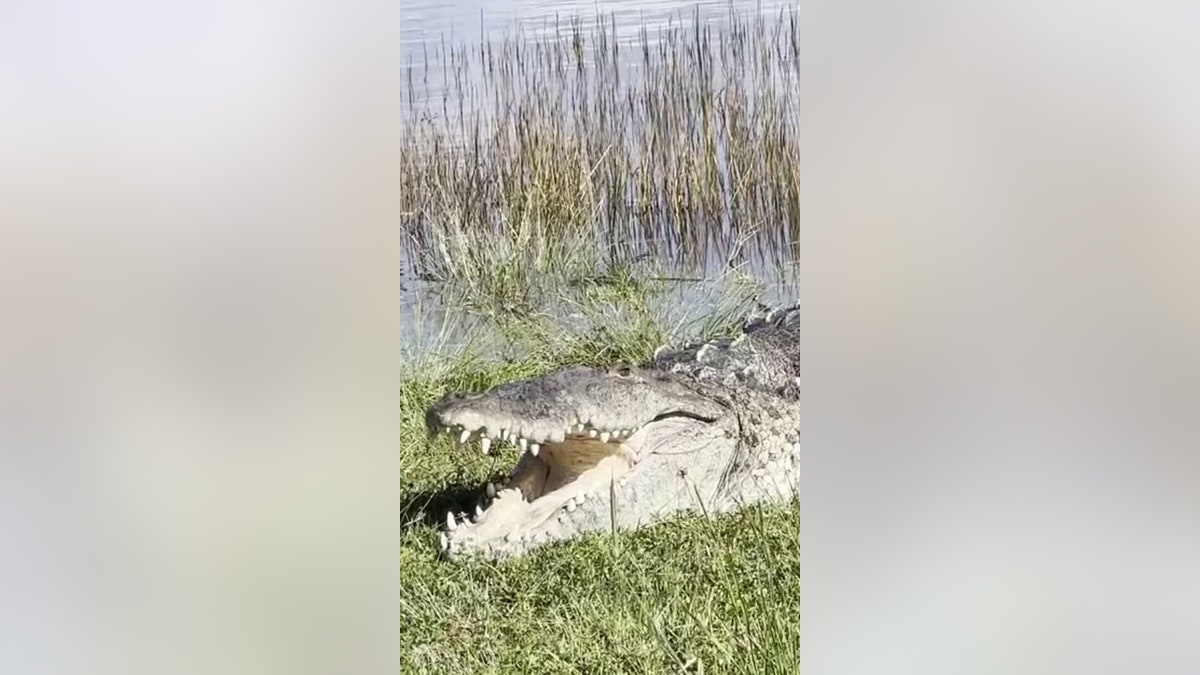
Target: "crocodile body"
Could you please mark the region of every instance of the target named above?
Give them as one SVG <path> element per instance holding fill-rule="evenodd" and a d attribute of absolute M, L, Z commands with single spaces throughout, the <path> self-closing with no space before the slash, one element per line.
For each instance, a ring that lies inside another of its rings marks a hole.
<path fill-rule="evenodd" d="M 728 512 L 762 500 L 785 501 L 797 496 L 799 476 L 799 306 L 764 313 L 747 321 L 738 336 L 689 345 L 679 350 L 662 350 L 642 366 L 606 368 L 570 367 L 543 376 L 506 383 L 482 393 L 462 393 L 446 396 L 427 411 L 426 423 L 432 433 L 449 433 L 465 445 L 478 440 L 485 453 L 498 442 L 510 442 L 523 450 L 515 469 L 502 485 L 487 484 L 474 517 L 461 518 L 449 513 L 441 547 L 448 555 L 479 554 L 496 558 L 522 554 L 540 545 L 594 531 L 635 528 L 682 511 Z"/>

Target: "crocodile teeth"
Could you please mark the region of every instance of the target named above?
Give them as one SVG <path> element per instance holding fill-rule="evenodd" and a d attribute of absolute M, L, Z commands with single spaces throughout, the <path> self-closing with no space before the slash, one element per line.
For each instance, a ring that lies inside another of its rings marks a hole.
<path fill-rule="evenodd" d="M 599 434 L 599 433 L 596 429 L 592 428 L 591 428 L 589 429 L 588 430 L 588 436 L 592 438 L 596 438 Z"/>
<path fill-rule="evenodd" d="M 483 515 L 483 509 L 481 505 L 477 504 L 476 503 L 475 510 L 475 515 L 476 519 L 477 519 Z"/>
<path fill-rule="evenodd" d="M 517 442 L 518 445 L 522 451 L 526 450 L 528 446 L 528 442 L 526 438 L 520 437 Z"/>
<path fill-rule="evenodd" d="M 491 445 L 492 439 L 487 436 L 483 436 L 480 441 L 481 449 L 483 454 L 488 454 Z"/>
<path fill-rule="evenodd" d="M 607 443 L 611 436 L 610 432 L 606 431 L 599 433 L 599 440 L 602 442 Z"/>
<path fill-rule="evenodd" d="M 508 488 L 498 491 L 497 496 L 497 500 L 503 500 L 508 498 L 523 499 L 523 494 L 520 489 L 515 487 L 513 488 Z"/>
<path fill-rule="evenodd" d="M 446 516 L 446 525 L 448 531 L 452 531 L 457 527 L 457 522 L 452 512 L 447 511 Z"/>
<path fill-rule="evenodd" d="M 567 501 L 565 508 L 568 512 L 572 512 L 576 510 L 577 504 L 573 498 Z"/>
<path fill-rule="evenodd" d="M 459 443 L 466 443 L 470 438 L 472 434 L 471 430 L 464 429 L 461 433 L 459 439 Z"/>
<path fill-rule="evenodd" d="M 495 484 L 491 482 L 486 483 L 485 492 L 489 498 L 495 498 L 497 492 Z"/>
<path fill-rule="evenodd" d="M 444 551 L 448 549 L 449 545 L 449 540 L 446 533 L 442 532 L 443 533 L 439 533 L 440 544 L 440 548 Z"/>
<path fill-rule="evenodd" d="M 539 455 L 540 445 L 536 443 L 529 444 L 529 452 L 534 456 Z"/>
<path fill-rule="evenodd" d="M 565 439 L 566 431 L 557 430 L 552 432 L 549 439 L 552 442 L 563 442 Z"/>

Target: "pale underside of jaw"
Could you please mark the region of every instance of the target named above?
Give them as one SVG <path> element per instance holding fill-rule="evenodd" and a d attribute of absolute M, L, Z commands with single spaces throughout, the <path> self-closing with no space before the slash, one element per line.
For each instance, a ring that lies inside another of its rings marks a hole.
<path fill-rule="evenodd" d="M 470 541 L 476 544 L 527 541 L 531 531 L 563 511 L 570 512 L 615 484 L 624 484 L 622 479 L 641 458 L 639 450 L 646 433 L 644 428 L 597 429 L 588 424 L 576 423 L 543 438 L 528 438 L 512 434 L 505 428 L 468 429 L 458 425 L 443 428 L 442 432 L 453 436 L 461 444 L 468 444 L 477 438 L 485 455 L 498 442 L 508 442 L 523 450 L 514 470 L 500 486 L 490 483 L 485 486 L 485 499 L 475 507 L 474 515 L 446 513 L 446 531 L 441 534 L 442 550 L 451 551 L 459 541 Z"/>

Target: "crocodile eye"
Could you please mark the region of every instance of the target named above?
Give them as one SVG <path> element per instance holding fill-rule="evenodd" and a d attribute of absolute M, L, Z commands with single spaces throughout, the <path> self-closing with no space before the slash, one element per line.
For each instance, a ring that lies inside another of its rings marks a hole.
<path fill-rule="evenodd" d="M 631 367 L 627 365 L 623 364 L 614 368 L 614 372 L 618 375 L 622 377 L 628 377 L 631 375 L 632 371 Z"/>

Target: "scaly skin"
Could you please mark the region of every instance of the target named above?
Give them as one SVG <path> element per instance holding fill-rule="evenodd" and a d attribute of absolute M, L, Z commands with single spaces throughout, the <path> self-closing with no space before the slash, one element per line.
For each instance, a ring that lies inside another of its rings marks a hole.
<path fill-rule="evenodd" d="M 449 514 L 442 547 L 449 555 L 480 554 L 492 557 L 519 555 L 547 542 L 565 539 L 590 531 L 634 528 L 685 510 L 728 511 L 762 500 L 785 500 L 797 495 L 799 474 L 798 307 L 747 323 L 743 335 L 660 354 L 643 367 L 608 369 L 570 367 L 545 376 L 507 383 L 482 394 L 450 394 L 429 409 L 425 421 L 432 432 L 446 430 L 465 441 L 478 437 L 486 450 L 497 441 L 512 441 L 526 450 L 502 490 L 486 486 L 488 508 L 466 523 Z"/>

